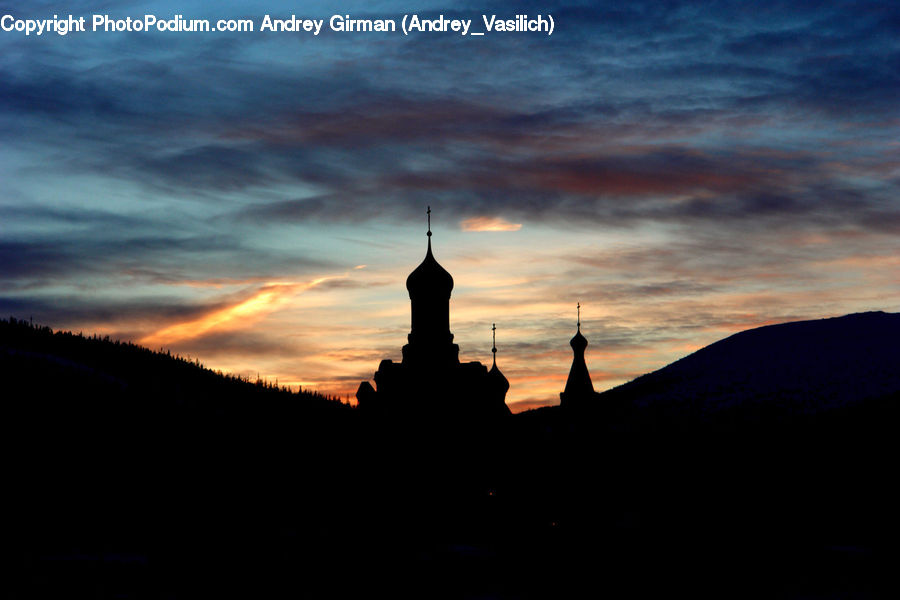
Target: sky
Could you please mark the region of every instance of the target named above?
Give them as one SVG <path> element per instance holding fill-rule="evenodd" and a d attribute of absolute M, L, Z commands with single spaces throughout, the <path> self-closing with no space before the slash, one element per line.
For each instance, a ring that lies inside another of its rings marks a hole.
<path fill-rule="evenodd" d="M 299 3 L 195 2 L 29 2 L 27 10 L 0 0 L 0 14 L 22 19 L 93 15 L 204 18 L 325 18 L 323 33 L 83 33 L 31 35 L 0 30 L 0 313 L 63 329 L 107 335 L 196 358 L 210 368 L 350 398 L 385 358 L 398 360 L 410 326 L 405 277 L 425 258 L 425 208 L 431 205 L 434 255 L 454 277 L 450 324 L 463 361 L 491 362 L 491 323 L 497 326 L 498 364 L 511 383 L 507 401 L 513 411 L 558 403 L 571 362 L 577 302 L 581 303 L 588 367 L 598 392 L 650 372 L 737 331 L 767 324 L 874 310 L 900 312 L 900 4 L 889 2 L 317 2 Z M 483 31 L 482 16 L 553 15 L 554 33 L 337 33 L 326 30 L 330 15 L 399 20 L 409 15 L 471 19 Z"/>

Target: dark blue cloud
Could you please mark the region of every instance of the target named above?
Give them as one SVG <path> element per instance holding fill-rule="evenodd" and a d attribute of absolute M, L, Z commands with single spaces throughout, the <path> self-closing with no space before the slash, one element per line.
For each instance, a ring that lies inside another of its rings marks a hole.
<path fill-rule="evenodd" d="M 329 34 L 316 39 L 295 35 L 79 35 L 30 39 L 0 34 L 0 139 L 15 157 L 2 172 L 12 190 L 0 199 L 0 212 L 17 228 L 0 244 L 0 276 L 11 283 L 70 274 L 110 273 L 126 265 L 160 273 L 219 276 L 239 264 L 243 275 L 333 264 L 302 249 L 290 251 L 269 244 L 269 228 L 421 219 L 421 205 L 441 201 L 460 217 L 497 214 L 569 227 L 634 227 L 646 224 L 687 229 L 708 228 L 724 240 L 742 232 L 852 229 L 878 236 L 898 232 L 896 142 L 900 120 L 900 6 L 891 2 L 534 2 L 430 6 L 427 13 L 478 19 L 483 11 L 500 15 L 553 13 L 557 29 L 552 37 L 516 34 L 464 39 L 454 34 L 404 37 Z M 221 5 L 221 16 L 275 14 L 273 7 Z M 6 3 L 0 11 L 38 17 L 55 6 L 44 2 L 22 11 Z M 363 12 L 396 17 L 413 7 L 399 3 Z M 72 183 L 47 193 L 38 182 L 52 175 Z M 83 3 L 66 10 L 102 12 L 111 6 Z M 162 14 L 178 7 L 159 4 Z"/>
<path fill-rule="evenodd" d="M 0 296 L 0 314 L 19 316 L 31 316 L 39 323 L 69 324 L 82 322 L 103 323 L 125 327 L 134 324 L 134 320 L 189 320 L 226 306 L 222 303 L 196 303 L 173 297 L 167 298 L 154 297 L 113 300 L 102 296 L 88 299 L 81 295 L 62 295 L 35 294 L 12 297 Z"/>

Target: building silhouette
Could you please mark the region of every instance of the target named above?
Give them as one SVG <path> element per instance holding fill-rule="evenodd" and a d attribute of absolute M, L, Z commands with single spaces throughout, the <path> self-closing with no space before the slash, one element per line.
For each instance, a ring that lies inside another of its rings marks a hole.
<path fill-rule="evenodd" d="M 581 408 L 590 403 L 592 399 L 598 395 L 594 390 L 585 359 L 585 351 L 588 345 L 588 341 L 582 334 L 580 328 L 580 302 L 577 306 L 578 313 L 576 333 L 570 341 L 570 345 L 573 350 L 573 360 L 564 390 L 560 395 L 561 404 L 562 408 L 568 410 Z"/>
<path fill-rule="evenodd" d="M 361 411 L 398 418 L 419 419 L 463 420 L 473 423 L 486 423 L 511 415 L 504 399 L 510 385 L 496 364 L 496 342 L 491 349 L 495 359 L 490 371 L 478 361 L 460 363 L 459 350 L 449 326 L 449 303 L 454 283 L 451 275 L 436 261 L 432 250 L 429 206 L 428 211 L 427 249 L 424 261 L 409 274 L 406 282 L 411 304 L 411 327 L 407 344 L 402 347 L 402 361 L 397 363 L 389 359 L 383 360 L 374 376 L 375 387 L 367 381 L 361 382 L 356 395 Z"/>

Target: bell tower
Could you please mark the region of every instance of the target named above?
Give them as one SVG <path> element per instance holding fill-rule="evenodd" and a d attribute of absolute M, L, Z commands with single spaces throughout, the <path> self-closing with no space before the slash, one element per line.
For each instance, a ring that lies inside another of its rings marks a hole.
<path fill-rule="evenodd" d="M 449 302 L 454 283 L 451 275 L 435 259 L 432 250 L 430 220 L 430 205 L 427 211 L 427 249 L 425 259 L 407 278 L 406 285 L 411 303 L 411 330 L 408 336 L 408 344 L 403 347 L 403 364 L 418 364 L 425 363 L 439 365 L 458 364 L 459 347 L 454 343 L 449 324 Z"/>

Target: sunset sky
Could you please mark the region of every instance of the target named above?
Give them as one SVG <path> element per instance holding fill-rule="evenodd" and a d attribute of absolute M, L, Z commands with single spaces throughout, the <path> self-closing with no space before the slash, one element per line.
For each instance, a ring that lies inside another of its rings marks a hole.
<path fill-rule="evenodd" d="M 410 326 L 405 278 L 425 257 L 425 207 L 431 205 L 434 256 L 455 277 L 450 322 L 462 359 L 490 363 L 491 323 L 497 324 L 498 363 L 512 384 L 507 399 L 514 411 L 557 402 L 570 366 L 576 302 L 581 302 L 588 366 L 597 390 L 619 385 L 744 328 L 872 310 L 900 311 L 900 3 L 884 2 L 351 2 L 261 3 L 181 2 L 94 2 L 0 2 L 0 15 L 43 19 L 57 14 L 202 18 L 331 17 L 402 19 L 404 12 L 469 19 L 482 31 L 481 15 L 552 14 L 555 33 L 421 34 L 339 33 L 84 33 L 32 35 L 0 31 L 0 313 L 60 328 L 112 336 L 195 357 L 211 368 L 351 397 L 385 357 L 398 360 Z"/>

